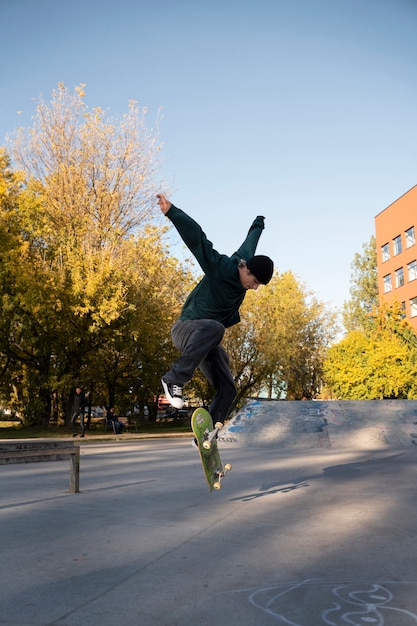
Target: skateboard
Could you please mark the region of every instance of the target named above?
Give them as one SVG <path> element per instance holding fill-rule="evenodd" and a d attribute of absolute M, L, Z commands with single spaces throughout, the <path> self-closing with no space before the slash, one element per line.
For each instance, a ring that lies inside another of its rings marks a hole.
<path fill-rule="evenodd" d="M 191 420 L 191 424 L 193 432 L 198 442 L 199 451 L 204 473 L 209 486 L 210 494 L 213 490 L 220 490 L 222 485 L 222 481 L 226 473 L 233 468 L 229 463 L 223 466 L 218 449 L 216 437 L 216 430 L 214 430 L 212 419 L 208 411 L 202 408 L 198 408 L 193 413 Z"/>

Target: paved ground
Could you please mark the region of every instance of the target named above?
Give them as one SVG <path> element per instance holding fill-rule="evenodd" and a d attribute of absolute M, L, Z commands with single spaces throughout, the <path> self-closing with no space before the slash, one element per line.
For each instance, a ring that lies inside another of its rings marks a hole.
<path fill-rule="evenodd" d="M 82 444 L 80 494 L 68 494 L 69 462 L 53 462 L 0 467 L 0 517 L 1 567 L 0 624 L 10 626 L 263 626 L 276 625 L 317 626 L 374 625 L 407 626 L 417 623 L 417 544 L 416 447 L 359 449 L 313 448 L 308 450 L 259 445 L 250 448 L 230 442 L 221 444 L 222 457 L 234 465 L 220 492 L 209 495 L 196 452 L 185 438 L 148 441 L 123 441 Z"/>

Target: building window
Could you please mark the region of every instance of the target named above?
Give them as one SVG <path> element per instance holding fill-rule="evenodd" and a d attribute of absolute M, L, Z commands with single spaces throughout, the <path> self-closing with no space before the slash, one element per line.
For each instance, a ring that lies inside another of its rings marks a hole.
<path fill-rule="evenodd" d="M 401 319 L 405 319 L 406 317 L 406 304 L 404 300 L 401 304 Z"/>
<path fill-rule="evenodd" d="M 396 288 L 398 288 L 404 286 L 404 271 L 402 267 L 396 270 L 395 271 L 395 284 Z"/>
<path fill-rule="evenodd" d="M 410 299 L 410 317 L 413 317 L 417 316 L 417 297 Z"/>
<path fill-rule="evenodd" d="M 384 290 L 384 294 L 385 293 L 392 291 L 392 285 L 391 274 L 389 274 L 383 277 Z"/>
<path fill-rule="evenodd" d="M 402 246 L 401 235 L 399 235 L 393 239 L 393 251 L 394 257 L 402 252 Z"/>
<path fill-rule="evenodd" d="M 382 246 L 382 262 L 388 261 L 390 258 L 390 254 L 389 243 L 387 243 Z"/>
<path fill-rule="evenodd" d="M 408 271 L 408 281 L 412 281 L 417 279 L 417 261 L 415 260 L 414 260 L 407 265 Z"/>
<path fill-rule="evenodd" d="M 415 234 L 414 227 L 410 227 L 409 229 L 405 231 L 406 244 L 406 248 L 408 248 L 414 245 L 415 243 Z"/>

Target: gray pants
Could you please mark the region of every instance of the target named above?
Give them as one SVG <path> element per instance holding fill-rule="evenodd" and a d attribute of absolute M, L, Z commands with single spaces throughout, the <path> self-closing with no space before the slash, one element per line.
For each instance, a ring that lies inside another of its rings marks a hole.
<path fill-rule="evenodd" d="M 171 332 L 173 343 L 182 354 L 174 363 L 170 369 L 163 377 L 166 382 L 183 385 L 191 379 L 197 366 L 213 386 L 216 392 L 209 409 L 214 423 L 219 422 L 224 423 L 236 395 L 236 389 L 229 365 L 228 355 L 220 344 L 224 334 L 225 329 L 223 325 L 215 320 L 178 320 L 173 326 Z"/>
<path fill-rule="evenodd" d="M 76 423 L 77 418 L 80 417 L 81 429 L 81 433 L 83 437 L 84 435 L 85 429 L 84 416 L 84 412 L 81 408 L 80 410 L 76 410 L 72 415 L 71 422 L 72 429 L 74 434 L 77 434 L 77 430 Z"/>

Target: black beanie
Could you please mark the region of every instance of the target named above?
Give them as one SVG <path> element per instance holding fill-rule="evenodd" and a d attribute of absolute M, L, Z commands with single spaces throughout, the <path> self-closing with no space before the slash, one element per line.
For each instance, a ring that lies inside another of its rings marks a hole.
<path fill-rule="evenodd" d="M 249 270 L 255 277 L 260 283 L 265 285 L 271 280 L 273 273 L 274 269 L 274 265 L 272 260 L 268 257 L 263 255 L 257 255 L 250 258 L 246 263 L 246 265 Z"/>

